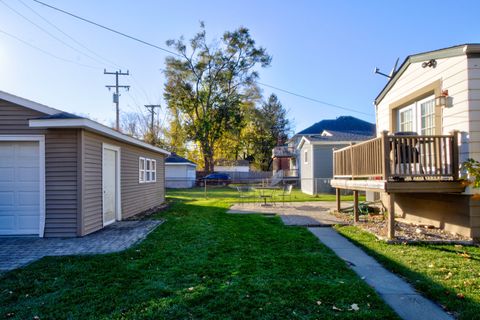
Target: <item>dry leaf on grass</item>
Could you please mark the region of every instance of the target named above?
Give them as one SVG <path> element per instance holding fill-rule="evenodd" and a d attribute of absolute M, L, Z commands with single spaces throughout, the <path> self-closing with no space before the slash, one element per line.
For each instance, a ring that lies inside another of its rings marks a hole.
<path fill-rule="evenodd" d="M 348 310 L 359 311 L 360 310 L 359 306 L 356 304 L 352 304 L 351 307 L 352 308 Z"/>

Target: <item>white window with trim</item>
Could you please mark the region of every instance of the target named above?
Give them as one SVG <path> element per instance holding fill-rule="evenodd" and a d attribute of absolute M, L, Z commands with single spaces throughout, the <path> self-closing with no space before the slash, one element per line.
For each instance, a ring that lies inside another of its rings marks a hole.
<path fill-rule="evenodd" d="M 306 149 L 304 152 L 304 163 L 307 164 L 308 164 L 308 152 Z"/>
<path fill-rule="evenodd" d="M 156 182 L 156 160 L 148 158 L 143 157 L 139 157 L 139 182 L 142 183 L 147 183 Z"/>
<path fill-rule="evenodd" d="M 415 132 L 421 135 L 435 135 L 435 96 L 429 96 L 429 97 L 419 100 L 407 106 L 398 109 L 397 118 L 397 131 L 404 132 Z"/>

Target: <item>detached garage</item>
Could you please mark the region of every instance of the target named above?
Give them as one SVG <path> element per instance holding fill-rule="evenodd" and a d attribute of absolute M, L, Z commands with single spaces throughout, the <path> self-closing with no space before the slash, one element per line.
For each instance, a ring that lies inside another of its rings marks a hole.
<path fill-rule="evenodd" d="M 91 120 L 73 115 L 0 91 L 0 235 L 34 235 L 42 237 L 69 237 L 82 236 L 98 230 L 109 224 L 129 217 L 160 205 L 165 201 L 165 160 L 169 152 L 118 132 Z"/>
<path fill-rule="evenodd" d="M 165 162 L 166 180 L 166 188 L 191 188 L 195 186 L 196 178 L 196 169 L 197 165 L 193 162 L 178 155 L 174 153 L 167 157 Z"/>

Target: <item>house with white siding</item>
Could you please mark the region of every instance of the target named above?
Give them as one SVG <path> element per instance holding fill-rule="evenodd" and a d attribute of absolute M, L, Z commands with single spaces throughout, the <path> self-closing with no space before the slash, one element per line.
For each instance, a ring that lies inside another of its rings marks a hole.
<path fill-rule="evenodd" d="M 480 238 L 480 203 L 470 196 L 475 192 L 462 179 L 461 164 L 470 157 L 480 161 L 480 44 L 466 44 L 408 56 L 375 99 L 377 138 L 334 152 L 334 178 L 331 184 L 337 189 L 363 190 L 379 192 L 389 212 L 389 236 L 393 237 L 395 215 L 417 223 L 431 224 L 449 231 L 474 238 Z"/>

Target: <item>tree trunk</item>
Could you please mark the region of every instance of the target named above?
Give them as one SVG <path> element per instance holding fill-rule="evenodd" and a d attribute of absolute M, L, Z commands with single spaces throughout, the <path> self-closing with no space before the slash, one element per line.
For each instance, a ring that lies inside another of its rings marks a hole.
<path fill-rule="evenodd" d="M 202 146 L 202 151 L 204 159 L 204 164 L 205 168 L 204 169 L 206 173 L 210 173 L 214 172 L 214 161 L 213 148 L 207 145 L 203 145 L 205 146 Z"/>

